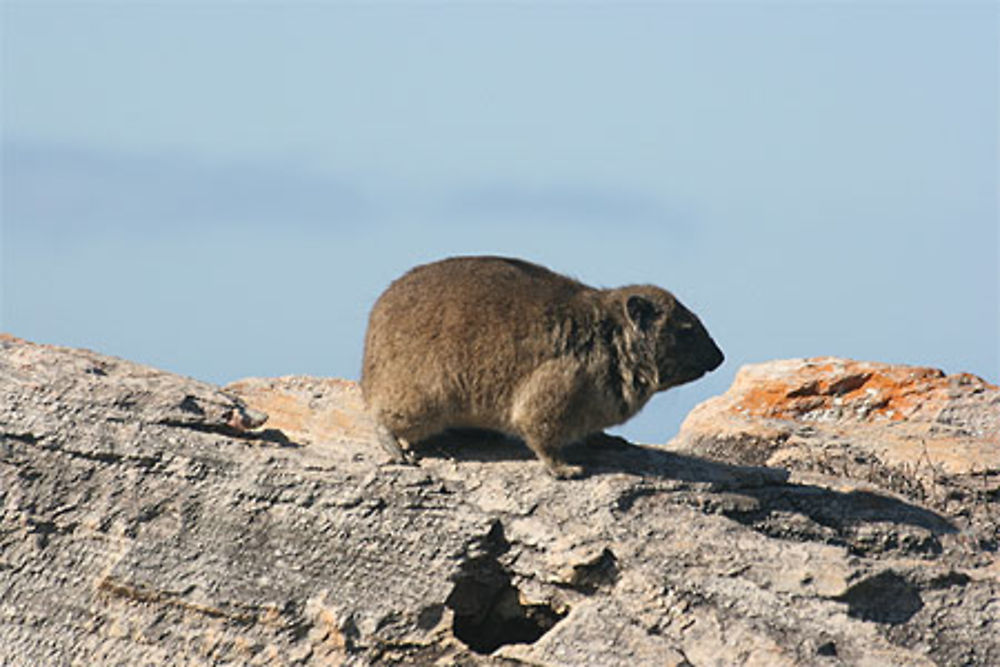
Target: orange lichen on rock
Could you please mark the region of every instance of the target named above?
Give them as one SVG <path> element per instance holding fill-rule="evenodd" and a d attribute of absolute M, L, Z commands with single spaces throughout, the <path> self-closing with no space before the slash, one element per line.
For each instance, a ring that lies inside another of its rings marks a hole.
<path fill-rule="evenodd" d="M 971 474 L 984 471 L 1000 471 L 1000 388 L 969 373 L 948 375 L 936 369 L 823 357 L 775 361 L 742 367 L 728 391 L 697 406 L 686 419 L 674 446 L 710 456 L 741 456 L 744 462 L 794 467 L 831 459 L 874 462 L 898 471 L 920 469 L 922 474 Z"/>
<path fill-rule="evenodd" d="M 735 409 L 748 416 L 798 420 L 811 420 L 902 421 L 926 410 L 943 406 L 958 385 L 971 389 L 996 387 L 975 376 L 967 374 L 948 376 L 938 369 L 884 364 L 827 358 L 803 359 L 744 367 L 736 379 L 731 391 L 739 395 Z"/>

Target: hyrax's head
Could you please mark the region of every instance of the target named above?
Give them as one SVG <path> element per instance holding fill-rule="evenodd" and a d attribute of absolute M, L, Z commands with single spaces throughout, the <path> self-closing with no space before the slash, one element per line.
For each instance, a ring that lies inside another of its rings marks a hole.
<path fill-rule="evenodd" d="M 670 293 L 658 287 L 645 285 L 623 289 L 623 303 L 628 325 L 632 327 L 635 335 L 646 340 L 654 348 L 659 380 L 659 391 L 692 381 L 717 368 L 724 361 L 724 356 L 699 319 Z"/>

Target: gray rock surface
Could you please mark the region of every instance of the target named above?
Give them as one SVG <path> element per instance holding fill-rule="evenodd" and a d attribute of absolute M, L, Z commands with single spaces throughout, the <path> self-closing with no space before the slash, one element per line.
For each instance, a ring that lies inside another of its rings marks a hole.
<path fill-rule="evenodd" d="M 100 354 L 0 338 L 0 664 L 253 664 L 814 665 L 1000 664 L 999 463 L 988 449 L 971 475 L 939 476 L 932 498 L 924 485 L 859 474 L 857 468 L 742 465 L 740 456 L 719 455 L 733 429 L 711 441 L 711 418 L 666 447 L 635 446 L 610 437 L 568 452 L 591 472 L 584 480 L 553 481 L 522 445 L 477 432 L 455 434 L 424 445 L 419 466 L 388 465 L 375 442 L 355 384 L 346 381 L 296 377 L 242 381 L 224 389 Z M 962 401 L 974 422 L 979 408 Z"/>

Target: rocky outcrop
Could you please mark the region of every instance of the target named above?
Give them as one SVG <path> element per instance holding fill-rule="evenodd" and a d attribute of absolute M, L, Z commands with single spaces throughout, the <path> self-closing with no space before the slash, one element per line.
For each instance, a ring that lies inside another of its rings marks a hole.
<path fill-rule="evenodd" d="M 607 438 L 570 450 L 569 457 L 588 466 L 585 480 L 553 481 L 523 445 L 484 433 L 456 433 L 422 444 L 419 466 L 388 464 L 375 442 L 356 385 L 340 380 L 297 377 L 246 380 L 221 388 L 91 352 L 43 346 L 8 337 L 0 340 L 0 660 L 5 664 L 369 664 L 702 665 L 706 664 L 829 665 L 997 664 L 1000 660 L 1000 511 L 1000 390 L 974 377 L 832 359 L 778 362 L 745 368 L 730 391 L 694 410 L 675 442 L 655 448 Z"/>
<path fill-rule="evenodd" d="M 996 387 L 971 374 L 947 375 L 936 369 L 858 362 L 833 358 L 778 361 L 742 368 L 729 391 L 700 405 L 689 415 L 672 447 L 677 450 L 752 465 L 763 465 L 791 470 L 793 479 L 806 479 L 812 473 L 866 482 L 876 489 L 889 490 L 948 515 L 957 514 L 972 522 L 970 527 L 995 549 L 1000 535 L 994 504 L 1000 485 L 1000 392 Z"/>

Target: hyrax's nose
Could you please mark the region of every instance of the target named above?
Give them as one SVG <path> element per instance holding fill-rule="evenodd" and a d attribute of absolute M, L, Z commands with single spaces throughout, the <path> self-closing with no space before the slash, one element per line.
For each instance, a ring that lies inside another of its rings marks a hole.
<path fill-rule="evenodd" d="M 719 367 L 724 362 L 724 354 L 711 338 L 708 338 L 708 352 L 705 357 L 705 365 L 706 371 L 712 371 Z"/>

